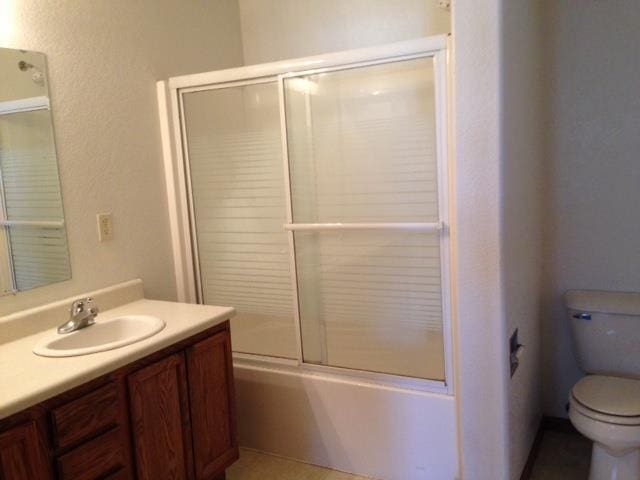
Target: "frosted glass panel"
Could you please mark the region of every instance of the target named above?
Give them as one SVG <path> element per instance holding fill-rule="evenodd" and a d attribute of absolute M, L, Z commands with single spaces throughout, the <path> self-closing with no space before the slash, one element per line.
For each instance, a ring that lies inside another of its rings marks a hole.
<path fill-rule="evenodd" d="M 433 59 L 420 59 L 285 79 L 286 106 L 294 221 L 298 223 L 363 222 L 433 222 L 438 221 L 435 125 L 434 76 Z"/>
<path fill-rule="evenodd" d="M 329 231 L 325 232 L 295 232 L 304 361 L 312 363 L 431 379 L 444 379 L 439 239 L 437 235 L 401 232 Z"/>
<path fill-rule="evenodd" d="M 434 67 L 432 57 L 295 77 L 284 80 L 293 214 L 294 224 L 439 222 Z M 312 232 L 295 232 L 295 241 L 304 362 L 438 380 L 444 380 L 444 359 L 439 234 L 382 230 L 348 231 L 317 230 Z"/>
<path fill-rule="evenodd" d="M 291 284 L 288 240 L 283 228 L 286 218 L 278 97 L 276 83 L 269 83 L 188 93 L 183 95 L 198 248 L 198 253 L 204 302 L 208 304 L 235 306 L 238 315 L 232 320 L 232 343 L 235 351 L 264 355 L 295 358 L 297 352 L 293 313 L 293 293 Z"/>

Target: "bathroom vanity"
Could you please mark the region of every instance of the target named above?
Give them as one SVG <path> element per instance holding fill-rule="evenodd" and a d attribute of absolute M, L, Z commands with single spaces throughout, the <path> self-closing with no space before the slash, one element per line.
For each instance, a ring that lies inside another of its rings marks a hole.
<path fill-rule="evenodd" d="M 165 479 L 218 480 L 224 478 L 225 469 L 238 458 L 229 318 L 233 315 L 233 309 L 139 299 L 105 312 L 106 317 L 134 311 L 157 316 L 166 322 L 166 328 L 154 336 L 119 349 L 88 355 L 63 358 L 48 358 L 36 356 L 26 348 L 46 332 L 40 332 L 0 344 L 1 389 L 0 400 L 0 478 L 15 480 L 54 479 L 64 480 L 123 479 L 156 480 Z M 7 372 L 6 365 L 13 365 L 13 372 Z"/>

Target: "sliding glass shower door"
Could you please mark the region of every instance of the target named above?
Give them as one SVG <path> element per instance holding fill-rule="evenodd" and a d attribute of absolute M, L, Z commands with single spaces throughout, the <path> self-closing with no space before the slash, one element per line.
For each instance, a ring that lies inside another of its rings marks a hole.
<path fill-rule="evenodd" d="M 286 217 L 278 87 L 274 81 L 194 91 L 183 95 L 183 104 L 189 161 L 195 233 L 197 237 L 200 291 L 205 304 L 234 306 L 238 312 L 232 323 L 234 351 L 286 358 L 297 358 L 297 346 L 288 243 L 283 227 Z"/>
<path fill-rule="evenodd" d="M 238 314 L 231 324 L 235 352 L 292 359 L 304 364 L 440 381 L 446 380 L 446 330 L 443 325 L 448 313 L 448 251 L 446 194 L 445 115 L 443 57 L 425 53 L 297 72 L 293 71 L 253 78 L 181 90 L 183 141 L 189 184 L 192 230 L 200 302 L 235 306 Z"/>
<path fill-rule="evenodd" d="M 290 228 L 294 231 L 303 355 L 304 362 L 431 379 L 444 379 L 440 258 L 435 96 L 433 58 L 409 60 L 288 77 L 284 81 L 293 224 Z"/>

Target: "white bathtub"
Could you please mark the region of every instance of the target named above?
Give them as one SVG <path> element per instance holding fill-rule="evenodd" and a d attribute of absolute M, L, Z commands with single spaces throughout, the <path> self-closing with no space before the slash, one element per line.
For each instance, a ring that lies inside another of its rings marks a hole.
<path fill-rule="evenodd" d="M 331 375 L 303 372 L 294 369 L 257 365 L 237 358 L 234 363 L 240 444 L 245 447 L 382 480 L 454 480 L 458 473 L 458 458 L 456 438 L 456 416 L 454 396 L 401 389 Z"/>

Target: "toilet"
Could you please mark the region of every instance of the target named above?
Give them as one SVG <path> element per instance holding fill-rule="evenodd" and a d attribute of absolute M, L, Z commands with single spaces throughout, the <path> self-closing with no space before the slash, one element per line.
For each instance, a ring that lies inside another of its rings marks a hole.
<path fill-rule="evenodd" d="M 594 442 L 590 470 L 589 480 L 640 480 L 640 293 L 628 293 L 574 290 L 566 293 L 565 298 L 578 364 L 588 374 L 575 384 L 571 391 L 569 401 L 569 418 L 578 431 Z"/>

